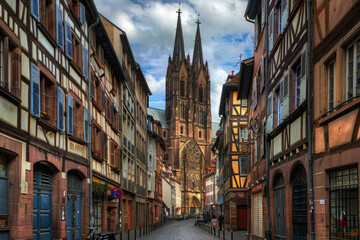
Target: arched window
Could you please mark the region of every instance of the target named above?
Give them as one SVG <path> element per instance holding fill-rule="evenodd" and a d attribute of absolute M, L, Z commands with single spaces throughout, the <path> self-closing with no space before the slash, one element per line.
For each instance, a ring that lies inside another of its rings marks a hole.
<path fill-rule="evenodd" d="M 200 84 L 199 91 L 199 102 L 203 102 L 203 89 L 202 84 Z"/>
<path fill-rule="evenodd" d="M 185 84 L 184 80 L 181 80 L 180 83 L 180 95 L 181 97 L 185 97 Z"/>
<path fill-rule="evenodd" d="M 199 138 L 202 138 L 202 133 L 203 132 L 199 131 Z"/>

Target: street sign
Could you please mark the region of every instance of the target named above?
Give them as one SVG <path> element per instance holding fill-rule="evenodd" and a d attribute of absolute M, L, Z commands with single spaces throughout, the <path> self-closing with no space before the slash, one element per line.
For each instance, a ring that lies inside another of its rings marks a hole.
<path fill-rule="evenodd" d="M 118 199 L 122 197 L 123 193 L 124 192 L 120 189 L 115 187 L 113 189 L 112 187 L 111 194 L 115 199 Z"/>

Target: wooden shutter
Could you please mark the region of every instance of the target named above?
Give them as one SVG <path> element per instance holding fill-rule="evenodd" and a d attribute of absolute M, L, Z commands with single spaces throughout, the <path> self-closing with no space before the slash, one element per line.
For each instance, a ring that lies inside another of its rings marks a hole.
<path fill-rule="evenodd" d="M 300 104 L 306 100 L 306 91 L 307 73 L 306 75 L 307 69 L 307 58 L 306 60 L 307 52 L 307 48 L 306 43 L 302 50 L 301 57 L 301 63 L 300 88 Z"/>
<path fill-rule="evenodd" d="M 99 47 L 99 60 L 102 65 L 104 65 L 104 51 L 102 47 Z"/>
<path fill-rule="evenodd" d="M 86 17 L 85 12 L 85 7 L 81 2 L 80 5 L 80 9 L 79 7 L 80 11 L 80 21 L 82 25 L 85 25 L 86 21 L 85 22 Z"/>
<path fill-rule="evenodd" d="M 58 7 L 60 6 L 56 5 L 56 36 L 57 44 L 62 48 L 64 48 L 64 43 L 63 24 L 63 15 L 62 10 Z"/>
<path fill-rule="evenodd" d="M 57 125 L 58 129 L 62 132 L 64 132 L 64 91 L 60 88 L 62 87 L 58 86 L 57 91 Z"/>
<path fill-rule="evenodd" d="M 273 47 L 274 28 L 274 11 L 272 8 L 272 12 L 271 10 L 269 17 L 269 23 L 268 21 L 269 26 L 269 32 L 268 30 L 269 36 L 269 49 L 270 53 Z"/>
<path fill-rule="evenodd" d="M 253 94 L 252 93 L 253 101 L 253 109 L 255 109 L 257 105 L 257 77 L 255 77 L 253 81 L 253 88 L 252 92 Z"/>
<path fill-rule="evenodd" d="M 283 94 L 282 96 L 283 104 L 282 119 L 284 120 L 289 114 L 289 80 L 288 82 L 289 76 L 287 72 L 283 79 Z"/>
<path fill-rule="evenodd" d="M 105 94 L 104 90 L 101 89 L 101 106 L 104 112 L 105 111 L 106 113 L 106 108 L 105 110 L 106 104 Z"/>
<path fill-rule="evenodd" d="M 66 52 L 66 56 L 70 58 L 71 60 L 72 58 L 72 38 L 71 27 L 66 21 L 65 23 L 65 38 Z"/>
<path fill-rule="evenodd" d="M 30 103 L 30 111 L 32 115 L 39 118 L 40 116 L 40 100 L 41 102 L 40 95 L 40 71 L 38 67 L 33 63 L 31 63 L 31 75 L 30 92 L 31 96 L 30 98 L 31 102 Z"/>
<path fill-rule="evenodd" d="M 114 142 L 111 141 L 110 154 L 110 163 L 113 167 L 115 164 L 115 146 Z"/>
<path fill-rule="evenodd" d="M 89 119 L 90 121 L 89 110 L 85 108 L 84 109 L 84 129 L 83 127 L 84 131 L 84 140 L 85 142 L 89 142 Z"/>
<path fill-rule="evenodd" d="M 83 76 L 86 78 L 88 78 L 88 52 L 84 45 L 82 45 L 82 62 L 83 72 Z"/>
<path fill-rule="evenodd" d="M 11 54 L 12 55 L 11 60 L 11 70 L 10 69 L 7 71 L 11 71 L 11 92 L 16 96 L 19 97 L 20 95 L 20 85 L 21 79 L 20 81 L 21 75 L 20 77 L 21 67 L 21 49 L 19 48 L 14 48 Z"/>
<path fill-rule="evenodd" d="M 260 90 L 259 92 L 261 93 L 264 87 L 265 75 L 265 70 L 264 72 L 265 64 L 265 59 L 263 55 L 261 58 L 260 74 L 261 75 L 260 86 Z"/>
<path fill-rule="evenodd" d="M 31 0 L 31 15 L 37 20 L 39 20 L 39 0 Z"/>
<path fill-rule="evenodd" d="M 68 93 L 67 102 L 67 120 L 68 118 L 67 125 L 67 132 L 69 135 L 73 135 L 73 98 Z"/>
<path fill-rule="evenodd" d="M 288 14 L 288 0 L 282 0 L 281 5 L 281 33 L 283 32 L 287 24 Z"/>
<path fill-rule="evenodd" d="M 273 129 L 273 92 L 270 92 L 268 96 L 267 111 L 266 128 L 266 133 L 270 133 Z"/>

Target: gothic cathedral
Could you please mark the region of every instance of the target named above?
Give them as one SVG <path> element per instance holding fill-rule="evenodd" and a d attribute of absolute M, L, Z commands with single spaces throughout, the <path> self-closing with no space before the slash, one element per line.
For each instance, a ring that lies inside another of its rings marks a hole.
<path fill-rule="evenodd" d="M 200 20 L 197 21 L 197 28 L 194 48 L 193 59 L 191 64 L 189 55 L 185 59 L 185 52 L 181 21 L 181 12 L 179 8 L 174 48 L 173 57 L 169 56 L 166 80 L 166 109 L 165 113 L 167 122 L 169 126 L 168 147 L 169 158 L 168 163 L 172 168 L 178 182 L 181 183 L 181 215 L 187 214 L 193 216 L 201 211 L 205 205 L 205 198 L 203 188 L 202 179 L 205 174 L 205 170 L 210 164 L 211 124 L 210 79 L 207 60 L 204 65 L 202 50 L 200 30 Z"/>

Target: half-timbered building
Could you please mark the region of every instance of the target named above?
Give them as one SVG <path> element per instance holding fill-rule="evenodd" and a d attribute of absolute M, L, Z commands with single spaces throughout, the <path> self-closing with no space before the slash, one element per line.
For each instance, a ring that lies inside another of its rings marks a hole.
<path fill-rule="evenodd" d="M 1 56 L 0 93 L 0 163 L 1 167 L 0 192 L 1 239 L 64 239 L 77 239 L 84 238 L 88 231 L 89 219 L 89 171 L 88 148 L 89 138 L 89 70 L 89 26 L 94 23 L 97 12 L 92 1 L 68 1 L 10 0 L 0 2 L 0 52 Z"/>
<path fill-rule="evenodd" d="M 248 181 L 247 177 L 248 161 L 248 156 L 250 149 L 248 143 L 248 125 L 249 115 L 247 98 L 242 99 L 238 99 L 238 89 L 240 73 L 233 75 L 229 75 L 226 81 L 223 85 L 219 109 L 219 115 L 221 118 L 220 126 L 222 131 L 221 140 L 216 141 L 216 145 L 214 149 L 219 151 L 219 168 L 220 182 L 219 186 L 220 204 L 224 218 L 224 227 L 230 229 L 245 230 L 247 227 L 247 206 L 248 198 L 247 193 Z M 252 59 L 247 61 L 253 61 Z"/>
<path fill-rule="evenodd" d="M 313 133 L 314 145 L 313 154 L 315 227 L 316 239 L 359 239 L 359 187 L 360 167 L 359 163 L 360 155 L 360 132 L 359 128 L 360 118 L 360 22 L 359 14 L 360 10 L 360 1 L 313 1 L 312 34 L 313 47 L 312 51 L 313 71 L 312 75 L 313 83 Z"/>
<path fill-rule="evenodd" d="M 307 44 L 307 6 L 306 1 L 298 0 L 279 0 L 249 1 L 245 17 L 255 22 L 255 69 L 252 90 L 252 101 L 254 112 L 253 118 L 258 118 L 261 124 L 265 123 L 265 132 L 268 136 L 267 144 L 269 153 L 269 176 L 264 176 L 264 166 L 258 158 L 263 159 L 262 145 L 256 144 L 254 150 L 253 177 L 257 178 L 268 177 L 269 181 L 269 215 L 271 236 L 277 239 L 306 239 L 310 234 L 310 218 L 308 201 L 309 197 L 308 190 L 308 171 L 307 156 L 308 148 L 306 100 L 306 86 L 307 76 L 306 72 L 307 60 L 306 56 Z M 269 93 L 266 100 L 262 99 L 267 96 L 261 94 L 265 85 L 262 67 L 266 65 L 261 59 L 265 59 L 264 51 L 265 23 L 266 17 L 268 21 L 268 45 L 269 49 L 267 74 L 268 74 Z M 265 224 L 262 220 L 254 219 L 252 226 L 252 237 L 264 237 L 263 233 Z M 265 4 L 268 4 L 268 12 L 265 12 Z M 259 113 L 255 108 L 262 108 Z M 256 142 L 263 141 L 260 137 Z M 267 209 L 263 207 L 263 214 Z M 262 113 L 266 112 L 266 118 Z M 256 200 L 254 195 L 253 203 Z M 258 101 L 261 105 L 257 106 Z M 261 63 L 259 68 L 259 59 Z"/>

